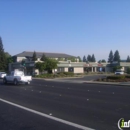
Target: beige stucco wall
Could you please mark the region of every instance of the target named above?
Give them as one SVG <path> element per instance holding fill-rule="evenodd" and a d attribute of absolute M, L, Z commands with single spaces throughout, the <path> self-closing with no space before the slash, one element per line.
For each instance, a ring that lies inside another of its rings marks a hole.
<path fill-rule="evenodd" d="M 77 68 L 79 67 L 75 67 L 74 69 L 74 73 L 84 73 L 83 67 L 79 68 L 81 67 Z"/>
<path fill-rule="evenodd" d="M 17 57 L 17 62 L 21 62 L 23 59 L 27 59 L 24 57 Z"/>

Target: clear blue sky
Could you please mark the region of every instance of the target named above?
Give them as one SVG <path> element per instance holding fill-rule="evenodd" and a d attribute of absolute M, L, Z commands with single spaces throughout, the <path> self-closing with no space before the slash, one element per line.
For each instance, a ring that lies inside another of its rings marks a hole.
<path fill-rule="evenodd" d="M 9 52 L 12 56 L 23 51 L 33 51 L 54 52 L 58 52 L 70 54 L 76 56 L 81 56 L 81 59 L 84 55 L 86 56 L 94 53 L 96 60 L 103 59 L 107 60 L 110 50 L 114 51 L 118 50 L 122 59 L 126 59 L 129 54 L 130 56 L 130 0 L 0 0 L 0 35 L 2 38 L 5 51 Z"/>

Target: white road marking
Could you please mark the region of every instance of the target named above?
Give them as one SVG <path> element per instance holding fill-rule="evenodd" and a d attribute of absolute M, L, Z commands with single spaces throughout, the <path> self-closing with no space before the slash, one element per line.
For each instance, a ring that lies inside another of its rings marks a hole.
<path fill-rule="evenodd" d="M 14 106 L 25 110 L 36 114 L 50 119 L 60 122 L 64 124 L 72 126 L 83 130 L 94 130 L 94 129 L 84 126 L 74 123 L 68 121 L 55 117 L 53 117 L 49 115 L 45 114 L 41 112 L 39 112 L 35 110 L 22 106 L 11 102 L 0 98 L 0 102 L 1 100 L 3 102 Z"/>

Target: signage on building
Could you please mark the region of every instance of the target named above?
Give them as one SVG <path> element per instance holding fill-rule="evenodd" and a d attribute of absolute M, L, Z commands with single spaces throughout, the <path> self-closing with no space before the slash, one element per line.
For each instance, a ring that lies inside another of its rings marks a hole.
<path fill-rule="evenodd" d="M 84 67 L 88 67 L 93 65 L 88 64 L 84 64 Z"/>
<path fill-rule="evenodd" d="M 102 64 L 98 64 L 98 66 L 104 66 Z"/>

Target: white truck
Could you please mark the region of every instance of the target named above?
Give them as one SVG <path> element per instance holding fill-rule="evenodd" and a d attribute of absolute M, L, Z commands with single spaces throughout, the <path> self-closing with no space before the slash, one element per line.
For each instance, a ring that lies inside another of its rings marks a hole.
<path fill-rule="evenodd" d="M 30 84 L 30 83 L 32 80 L 32 76 L 25 76 L 23 71 L 20 71 L 16 70 L 18 71 L 13 71 L 8 75 L 3 78 L 3 83 L 5 84 L 10 83 L 14 83 L 14 85 L 17 85 L 21 83 L 24 84 L 22 83 L 26 84 Z"/>

